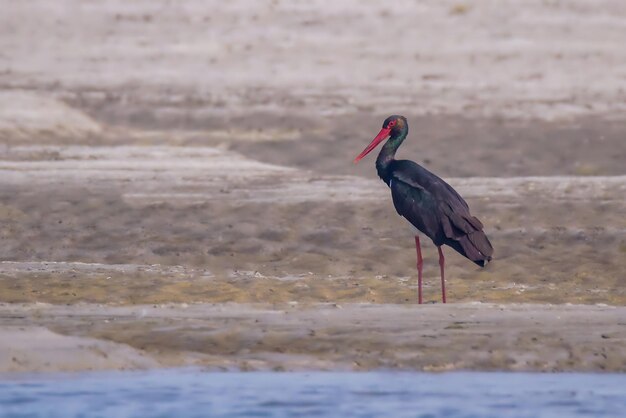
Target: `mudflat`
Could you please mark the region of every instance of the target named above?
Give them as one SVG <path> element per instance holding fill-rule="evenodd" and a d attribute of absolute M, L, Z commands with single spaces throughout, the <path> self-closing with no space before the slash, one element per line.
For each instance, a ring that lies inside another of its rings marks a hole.
<path fill-rule="evenodd" d="M 72 371 L 117 368 L 122 369 L 194 365 L 217 370 L 334 370 L 413 369 L 428 371 L 443 371 L 459 369 L 483 370 L 594 371 L 624 371 L 623 346 L 626 308 L 610 306 L 463 303 L 430 305 L 368 304 L 316 304 L 303 306 L 293 302 L 280 305 L 240 304 L 179 304 L 112 306 L 85 304 L 68 306 L 56 305 L 2 305 L 0 310 L 3 320 L 0 365 L 4 371 L 42 370 Z"/>
<path fill-rule="evenodd" d="M 403 2 L 399 9 L 347 1 L 335 4 L 237 1 L 211 6 L 196 0 L 177 5 L 158 1 L 98 3 L 41 0 L 10 5 L 0 18 L 0 266 L 0 371 L 79 370 L 201 365 L 213 368 L 276 369 L 468 369 L 626 371 L 626 79 L 625 6 L 619 1 L 554 3 L 550 2 Z M 482 270 L 456 254 L 446 250 L 449 304 L 441 306 L 436 249 L 424 239 L 426 305 L 417 306 L 413 233 L 395 212 L 386 186 L 376 176 L 372 157 L 355 166 L 351 162 L 393 112 L 409 117 L 410 133 L 398 156 L 412 159 L 446 179 L 461 193 L 484 224 L 496 251 L 494 262 Z"/>

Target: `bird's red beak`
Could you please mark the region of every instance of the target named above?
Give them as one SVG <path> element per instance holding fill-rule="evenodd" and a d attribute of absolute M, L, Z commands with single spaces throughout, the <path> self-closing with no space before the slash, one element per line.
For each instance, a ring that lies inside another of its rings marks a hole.
<path fill-rule="evenodd" d="M 369 145 L 365 148 L 363 152 L 358 155 L 354 160 L 355 165 L 357 163 L 369 153 L 378 145 L 390 135 L 391 128 L 382 128 L 378 134 Z"/>

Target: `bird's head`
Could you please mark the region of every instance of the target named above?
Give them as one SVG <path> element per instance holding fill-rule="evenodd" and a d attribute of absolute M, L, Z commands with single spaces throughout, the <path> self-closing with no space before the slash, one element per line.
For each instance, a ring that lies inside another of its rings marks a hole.
<path fill-rule="evenodd" d="M 382 128 L 378 134 L 373 140 L 365 149 L 364 151 L 355 158 L 354 163 L 357 163 L 382 142 L 389 137 L 396 137 L 403 133 L 405 133 L 408 128 L 407 120 L 404 116 L 398 115 L 390 115 L 384 122 Z"/>

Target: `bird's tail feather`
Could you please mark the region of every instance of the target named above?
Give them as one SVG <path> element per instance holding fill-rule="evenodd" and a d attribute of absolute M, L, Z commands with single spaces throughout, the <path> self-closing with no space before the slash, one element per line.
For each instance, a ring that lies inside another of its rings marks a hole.
<path fill-rule="evenodd" d="M 455 240 L 450 240 L 446 243 L 458 252 L 478 265 L 484 267 L 492 258 L 493 252 L 493 248 L 489 240 L 483 231 L 474 231 Z"/>

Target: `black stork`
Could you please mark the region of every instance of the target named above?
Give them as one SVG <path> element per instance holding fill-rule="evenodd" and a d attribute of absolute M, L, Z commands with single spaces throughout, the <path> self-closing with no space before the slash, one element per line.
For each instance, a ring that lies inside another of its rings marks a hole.
<path fill-rule="evenodd" d="M 415 162 L 408 160 L 395 160 L 395 153 L 408 135 L 408 124 L 405 116 L 393 115 L 385 119 L 381 131 L 357 158 L 353 161 L 357 163 L 388 137 L 376 161 L 377 174 L 390 188 L 393 201 L 396 211 L 416 228 L 430 238 L 438 248 L 443 303 L 446 303 L 444 267 L 445 261 L 441 245 L 448 245 L 465 257 L 483 268 L 492 258 L 493 248 L 484 232 L 482 223 L 470 213 L 469 206 L 459 194 L 447 183 Z M 416 232 L 415 239 L 417 255 L 418 285 L 418 301 L 422 304 L 422 259 L 419 236 Z"/>

